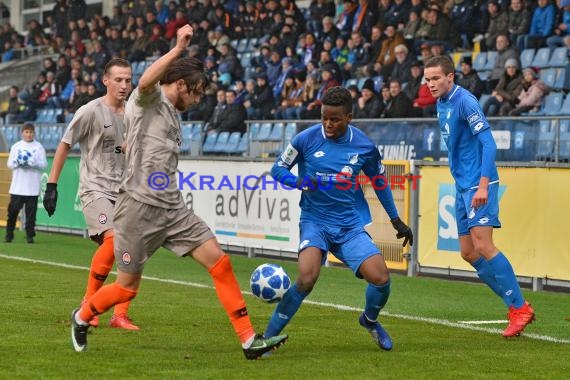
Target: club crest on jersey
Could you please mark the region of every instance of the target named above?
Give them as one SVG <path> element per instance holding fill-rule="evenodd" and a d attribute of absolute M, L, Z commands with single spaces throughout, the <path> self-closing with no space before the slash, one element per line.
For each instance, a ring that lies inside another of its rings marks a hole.
<path fill-rule="evenodd" d="M 125 251 L 124 250 L 121 257 L 123 264 L 127 265 L 131 263 L 131 256 L 129 252 Z"/>
<path fill-rule="evenodd" d="M 353 169 L 349 166 L 345 166 L 341 169 L 341 173 L 349 177 L 353 174 Z"/>
<path fill-rule="evenodd" d="M 348 154 L 349 158 L 349 164 L 350 164 L 354 165 L 358 163 L 358 159 L 359 155 L 358 153 L 350 153 Z"/>
<path fill-rule="evenodd" d="M 99 215 L 98 219 L 100 224 L 106 224 L 107 222 L 107 218 L 106 214 L 103 214 L 103 213 Z"/>

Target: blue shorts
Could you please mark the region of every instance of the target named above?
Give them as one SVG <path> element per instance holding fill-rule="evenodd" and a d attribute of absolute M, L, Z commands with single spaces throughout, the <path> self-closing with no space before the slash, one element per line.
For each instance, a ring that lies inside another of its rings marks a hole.
<path fill-rule="evenodd" d="M 456 200 L 455 204 L 456 214 L 456 220 L 459 236 L 468 235 L 472 227 L 481 226 L 491 226 L 496 228 L 500 228 L 501 224 L 498 217 L 499 212 L 498 197 L 499 183 L 496 182 L 488 185 L 488 197 L 487 204 L 476 209 L 471 207 L 472 199 L 477 190 L 476 188 L 466 190 L 462 192 L 456 187 Z"/>
<path fill-rule="evenodd" d="M 369 234 L 361 227 L 354 228 L 336 227 L 321 225 L 308 221 L 304 221 L 300 223 L 300 239 L 299 252 L 308 247 L 316 247 L 320 249 L 322 253 L 322 265 L 326 260 L 326 253 L 329 251 L 338 259 L 348 266 L 358 278 L 363 278 L 359 271 L 360 266 L 365 260 L 374 255 L 380 254 L 380 250 L 374 243 Z"/>

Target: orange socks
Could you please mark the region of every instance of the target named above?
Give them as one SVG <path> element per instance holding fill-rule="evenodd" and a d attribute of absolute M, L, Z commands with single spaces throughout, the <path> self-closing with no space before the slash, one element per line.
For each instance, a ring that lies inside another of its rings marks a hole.
<path fill-rule="evenodd" d="M 96 315 L 102 314 L 116 304 L 124 303 L 133 299 L 138 292 L 121 287 L 117 282 L 109 285 L 104 286 L 91 297 L 86 304 L 81 307 L 79 318 L 84 321 L 89 321 Z"/>
<path fill-rule="evenodd" d="M 88 300 L 96 291 L 102 287 L 107 277 L 111 270 L 115 260 L 114 253 L 114 242 L 113 235 L 103 239 L 103 242 L 95 252 L 92 259 L 86 292 L 83 300 Z M 127 314 L 130 302 L 127 302 L 116 305 L 114 311 L 114 315 Z"/>
<path fill-rule="evenodd" d="M 219 299 L 230 319 L 235 331 L 239 337 L 241 343 L 245 342 L 255 334 L 254 330 L 247 311 L 246 304 L 234 274 L 230 260 L 228 255 L 223 255 L 209 271 L 214 283 L 215 288 Z M 81 318 L 84 320 L 91 320 Z"/>
<path fill-rule="evenodd" d="M 111 270 L 115 260 L 114 255 L 114 242 L 113 235 L 104 239 L 102 243 L 95 252 L 92 259 L 88 281 L 84 299 L 88 299 L 100 288 L 101 288 Z"/>

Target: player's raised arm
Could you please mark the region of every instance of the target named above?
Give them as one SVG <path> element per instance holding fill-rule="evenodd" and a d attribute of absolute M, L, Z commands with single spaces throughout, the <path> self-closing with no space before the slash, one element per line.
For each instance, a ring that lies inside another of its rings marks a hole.
<path fill-rule="evenodd" d="M 178 29 L 176 44 L 171 50 L 156 61 L 144 72 L 139 81 L 139 91 L 144 94 L 152 92 L 162 76 L 166 71 L 172 62 L 179 58 L 188 46 L 189 45 L 193 35 L 193 28 L 188 24 Z"/>

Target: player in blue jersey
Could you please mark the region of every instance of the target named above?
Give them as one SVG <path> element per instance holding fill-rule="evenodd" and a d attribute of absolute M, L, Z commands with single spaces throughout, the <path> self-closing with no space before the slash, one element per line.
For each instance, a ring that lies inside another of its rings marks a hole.
<path fill-rule="evenodd" d="M 383 257 L 364 228 L 372 219 L 359 183 L 365 182 L 359 174 L 362 170 L 372 183 L 376 193 L 397 232 L 397 238 L 404 238 L 403 246 L 414 241 L 411 229 L 400 220 L 386 178 L 379 151 L 363 132 L 351 125 L 352 115 L 352 99 L 349 91 L 341 87 L 332 87 L 322 99 L 322 122 L 307 129 L 296 136 L 275 163 L 271 171 L 273 178 L 283 184 L 303 191 L 301 196 L 300 239 L 298 262 L 299 275 L 296 281 L 278 304 L 265 331 L 265 336 L 271 337 L 280 333 L 297 311 L 316 283 L 328 251 L 352 269 L 356 276 L 367 281 L 364 312 L 359 316 L 359 322 L 371 335 L 377 345 L 386 351 L 392 349 L 392 339 L 377 320 L 380 311 L 387 302 L 390 292 L 390 276 Z M 289 169 L 298 164 L 298 176 L 293 175 Z"/>
<path fill-rule="evenodd" d="M 456 183 L 456 218 L 462 258 L 471 264 L 476 270 L 479 277 L 502 299 L 509 309 L 508 316 L 509 324 L 502 334 L 506 337 L 517 336 L 535 319 L 534 309 L 523 297 L 511 264 L 494 244 L 492 238 L 493 228 L 500 228 L 498 199 L 499 179 L 495 164 L 496 146 L 489 124 L 475 96 L 463 88 L 454 84 L 454 63 L 448 56 L 439 56 L 426 61 L 424 76 L 431 93 L 437 99 L 437 109 L 441 135 L 448 149 L 449 166 Z"/>

